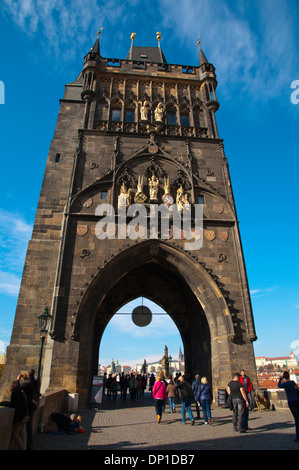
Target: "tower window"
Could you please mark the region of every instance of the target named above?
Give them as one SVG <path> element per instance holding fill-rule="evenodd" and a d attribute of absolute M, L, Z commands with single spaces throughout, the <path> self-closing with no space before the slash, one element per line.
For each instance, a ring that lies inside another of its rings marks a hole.
<path fill-rule="evenodd" d="M 103 200 L 107 200 L 108 196 L 108 192 L 106 191 L 101 191 L 101 199 Z"/>
<path fill-rule="evenodd" d="M 174 112 L 168 112 L 167 115 L 167 121 L 168 125 L 176 125 L 176 113 Z"/>
<path fill-rule="evenodd" d="M 126 110 L 126 122 L 135 122 L 135 111 L 133 110 L 128 110 L 130 109 Z"/>
<path fill-rule="evenodd" d="M 121 110 L 119 109 L 112 109 L 112 121 L 119 122 L 121 121 Z"/>
<path fill-rule="evenodd" d="M 185 114 L 181 115 L 181 125 L 184 126 L 190 126 L 189 114 L 188 116 L 188 114 Z"/>
<path fill-rule="evenodd" d="M 60 153 L 56 153 L 55 158 L 55 163 L 59 163 L 60 162 L 61 154 Z"/>

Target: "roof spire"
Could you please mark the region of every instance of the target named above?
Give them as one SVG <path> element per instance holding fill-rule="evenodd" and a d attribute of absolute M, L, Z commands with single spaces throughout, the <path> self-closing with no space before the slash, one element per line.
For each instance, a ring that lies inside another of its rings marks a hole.
<path fill-rule="evenodd" d="M 161 33 L 160 32 L 156 32 L 157 37 L 156 35 L 156 37 L 158 41 L 158 47 L 160 48 Z"/>
<path fill-rule="evenodd" d="M 97 33 L 97 38 L 95 43 L 92 49 L 91 48 L 91 52 L 95 53 L 100 55 L 100 45 L 99 38 L 101 33 L 102 32 L 100 31 L 104 29 L 104 27 L 103 27 L 99 29 Z"/>
<path fill-rule="evenodd" d="M 136 35 L 137 34 L 133 32 L 132 34 L 131 32 L 131 38 L 130 36 L 132 43 L 131 41 L 131 46 L 133 46 L 133 42 L 135 39 Z"/>
<path fill-rule="evenodd" d="M 127 59 L 128 58 L 130 60 L 132 60 L 133 50 L 133 44 L 135 39 L 136 33 L 132 32 L 134 33 L 131 33 L 130 40 L 131 38 L 131 45 L 128 55 Z"/>
<path fill-rule="evenodd" d="M 201 43 L 199 39 L 200 35 L 199 33 L 198 35 L 198 39 L 197 43 L 199 46 L 199 66 L 204 65 L 202 64 L 207 64 L 209 63 L 201 47 Z"/>

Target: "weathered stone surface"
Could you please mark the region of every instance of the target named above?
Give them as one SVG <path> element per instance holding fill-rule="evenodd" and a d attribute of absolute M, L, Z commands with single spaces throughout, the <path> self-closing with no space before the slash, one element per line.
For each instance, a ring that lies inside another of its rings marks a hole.
<path fill-rule="evenodd" d="M 175 321 L 183 340 L 187 372 L 193 375 L 198 372 L 209 377 L 214 387 L 226 386 L 233 372 L 244 367 L 255 383 L 256 372 L 252 342 L 256 337 L 240 237 L 228 167 L 223 148 L 223 141 L 219 138 L 214 114 L 218 107 L 215 70 L 211 63 L 192 68 L 193 73 L 186 73 L 181 66 L 166 65 L 164 71 L 156 64 L 146 64 L 145 68 L 136 69 L 134 61 L 120 61 L 119 68 L 109 66 L 106 60 L 98 56 L 92 61 L 89 53 L 85 58 L 83 76 L 66 87 L 65 97 L 61 101 L 54 137 L 51 143 L 31 240 L 28 249 L 12 335 L 1 385 L 2 396 L 19 371 L 37 365 L 40 343 L 37 316 L 48 305 L 53 316 L 51 331 L 52 341 L 48 340 L 43 365 L 44 371 L 43 386 L 47 388 L 66 387 L 69 392 L 79 392 L 81 400 L 88 400 L 92 375 L 97 373 L 99 343 L 107 323 L 121 305 L 143 294 L 163 307 Z M 117 203 L 122 183 L 132 190 L 132 202 L 137 191 L 138 175 L 144 175 L 144 192 L 149 203 L 148 179 L 154 173 L 159 180 L 158 202 L 162 203 L 165 177 L 169 178 L 172 195 L 175 199 L 178 188 L 182 186 L 192 206 L 203 202 L 203 246 L 200 250 L 186 251 L 184 239 L 148 239 L 98 239 L 95 233 L 97 224 L 96 207 L 103 203 L 112 204 L 117 215 Z M 165 112 L 162 125 L 154 120 L 154 110 L 159 101 L 163 104 Z M 149 121 L 141 121 L 140 107 L 143 101 L 150 103 Z M 176 125 L 168 125 L 167 112 L 175 110 Z M 120 109 L 120 122 L 112 121 L 112 109 Z M 134 122 L 126 122 L 126 110 L 134 110 Z M 188 113 L 189 126 L 182 126 L 182 116 Z"/>

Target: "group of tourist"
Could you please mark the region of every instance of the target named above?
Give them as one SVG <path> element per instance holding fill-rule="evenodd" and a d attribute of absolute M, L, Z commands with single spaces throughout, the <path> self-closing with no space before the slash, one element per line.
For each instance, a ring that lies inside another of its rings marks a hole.
<path fill-rule="evenodd" d="M 170 413 L 175 413 L 178 400 L 181 404 L 182 423 L 186 424 L 186 412 L 192 424 L 195 425 L 195 418 L 190 405 L 195 403 L 196 417 L 200 419 L 200 406 L 202 411 L 204 424 L 212 424 L 211 417 L 211 406 L 213 399 L 212 391 L 207 379 L 196 374 L 193 380 L 190 376 L 178 374 L 173 377 L 166 378 L 163 371 L 157 375 L 144 373 L 140 374 L 131 372 L 127 374 L 123 373 L 105 377 L 104 386 L 108 398 L 116 399 L 119 391 L 122 399 L 126 400 L 128 390 L 132 401 L 142 397 L 147 386 L 148 386 L 154 401 L 157 422 L 161 423 L 166 404 L 169 405 Z M 11 449 L 32 449 L 32 417 L 37 405 L 39 394 L 39 386 L 34 376 L 36 371 L 30 370 L 27 374 L 19 375 L 12 384 L 10 402 L 4 402 L 0 404 L 15 408 L 11 445 Z M 248 425 L 249 410 L 254 410 L 253 386 L 250 379 L 246 374 L 244 369 L 239 373 L 235 373 L 232 380 L 228 384 L 227 388 L 228 396 L 227 406 L 233 411 L 232 421 L 234 430 L 243 433 L 250 429 Z M 289 407 L 295 421 L 296 436 L 295 441 L 299 441 L 299 390 L 297 384 L 291 380 L 289 373 L 285 371 L 279 381 L 278 387 L 285 389 Z M 61 417 L 52 413 L 43 431 L 51 432 L 62 430 Z M 73 415 L 67 418 L 68 433 L 80 431 L 84 431 L 81 426 L 79 417 Z M 45 429 L 51 425 L 51 429 Z"/>
<path fill-rule="evenodd" d="M 205 424 L 211 424 L 211 404 L 213 400 L 212 390 L 206 378 L 195 374 L 195 380 L 190 380 L 190 377 L 177 374 L 175 378 L 166 379 L 162 371 L 157 376 L 156 380 L 152 388 L 156 414 L 158 423 L 162 422 L 162 415 L 165 409 L 165 403 L 168 401 L 171 413 L 176 411 L 175 405 L 177 398 L 181 403 L 182 422 L 186 424 L 186 411 L 188 414 L 192 425 L 194 425 L 194 416 L 190 405 L 195 402 L 197 418 L 200 418 L 200 405 L 201 407 Z M 234 430 L 243 433 L 251 429 L 248 427 L 249 411 L 254 409 L 253 386 L 251 381 L 244 369 L 239 373 L 235 373 L 232 380 L 228 384 L 227 388 L 228 396 L 227 406 L 233 411 L 232 421 Z M 294 418 L 296 434 L 295 441 L 299 441 L 299 389 L 296 383 L 290 379 L 289 372 L 285 371 L 279 381 L 278 387 L 285 389 L 289 408 Z"/>
<path fill-rule="evenodd" d="M 191 407 L 194 400 L 196 404 L 197 418 L 200 418 L 200 411 L 199 404 L 202 408 L 203 414 L 205 424 L 211 424 L 211 405 L 213 398 L 211 388 L 206 378 L 204 376 L 200 381 L 200 376 L 197 374 L 194 381 L 188 376 L 178 374 L 173 378 L 166 379 L 163 372 L 160 372 L 152 389 L 157 419 L 158 424 L 162 422 L 162 415 L 165 409 L 165 403 L 168 402 L 171 414 L 176 411 L 176 402 L 178 399 L 181 403 L 181 408 L 182 422 L 186 425 L 186 411 L 193 426 L 195 422 L 195 419 Z"/>
<path fill-rule="evenodd" d="M 228 391 L 230 403 L 229 407 L 233 412 L 233 430 L 243 433 L 250 429 L 248 425 L 249 409 L 254 410 L 254 402 L 252 395 L 253 387 L 249 377 L 246 375 L 245 370 L 241 370 L 241 374 L 235 372 L 233 379 L 228 384 Z M 278 388 L 282 388 L 285 390 L 289 408 L 294 418 L 295 424 L 295 430 L 296 434 L 295 441 L 299 443 L 299 386 L 292 380 L 290 380 L 290 375 L 288 371 L 284 371 L 284 372 L 278 383 Z"/>
<path fill-rule="evenodd" d="M 125 374 L 123 371 L 121 374 L 114 374 L 104 375 L 104 389 L 109 400 L 112 396 L 112 399 L 116 400 L 119 391 L 121 399 L 126 400 L 128 391 L 131 399 L 133 401 L 143 396 L 147 385 L 148 378 L 147 374 L 138 374 L 133 372 Z"/>

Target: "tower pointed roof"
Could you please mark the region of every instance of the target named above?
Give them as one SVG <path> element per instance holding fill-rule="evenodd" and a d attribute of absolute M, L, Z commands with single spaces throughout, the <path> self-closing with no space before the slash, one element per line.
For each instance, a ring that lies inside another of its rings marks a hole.
<path fill-rule="evenodd" d="M 97 33 L 97 38 L 95 42 L 93 47 L 92 47 L 90 51 L 91 53 L 98 54 L 100 56 L 100 39 L 101 30 L 105 28 L 100 28 Z"/>
<path fill-rule="evenodd" d="M 199 66 L 204 65 L 202 64 L 207 64 L 209 63 L 202 49 L 200 39 L 199 41 L 199 37 L 198 35 L 198 40 L 197 42 L 199 46 Z"/>
<path fill-rule="evenodd" d="M 95 53 L 100 55 L 100 49 L 99 36 L 98 36 L 95 42 L 93 47 L 91 48 L 91 52 Z"/>

